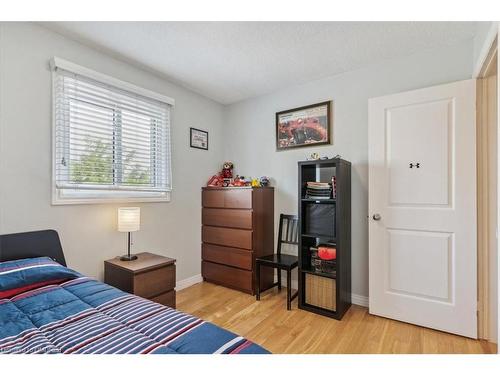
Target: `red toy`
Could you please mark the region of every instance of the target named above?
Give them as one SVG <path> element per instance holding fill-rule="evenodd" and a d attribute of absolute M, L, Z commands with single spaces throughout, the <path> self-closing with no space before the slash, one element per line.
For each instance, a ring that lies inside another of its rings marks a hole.
<path fill-rule="evenodd" d="M 222 187 L 224 182 L 224 180 L 221 174 L 217 174 L 219 175 L 213 175 L 209 180 L 207 183 L 207 187 Z"/>
<path fill-rule="evenodd" d="M 244 178 L 238 175 L 236 175 L 233 182 L 233 186 L 238 187 L 242 187 L 246 185 Z"/>
<path fill-rule="evenodd" d="M 232 179 L 233 177 L 233 163 L 229 161 L 228 161 L 223 164 L 222 175 L 224 179 Z"/>
<path fill-rule="evenodd" d="M 233 182 L 233 163 L 229 161 L 226 161 L 223 165 L 222 169 L 221 174 L 223 178 L 223 186 L 225 187 L 232 186 Z"/>
<path fill-rule="evenodd" d="M 318 249 L 318 257 L 323 260 L 335 260 L 336 258 L 336 248 L 323 246 L 319 246 Z"/>
<path fill-rule="evenodd" d="M 241 180 L 241 178 L 237 176 L 237 177 L 233 183 L 233 163 L 227 160 L 223 165 L 222 171 L 217 174 L 211 177 L 207 183 L 207 187 L 221 187 L 240 186 L 244 186 L 244 184 Z"/>

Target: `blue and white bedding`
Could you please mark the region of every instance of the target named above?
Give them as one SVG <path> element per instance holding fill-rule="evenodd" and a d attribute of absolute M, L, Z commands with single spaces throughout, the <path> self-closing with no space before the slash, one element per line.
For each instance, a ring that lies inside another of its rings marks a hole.
<path fill-rule="evenodd" d="M 196 353 L 259 354 L 268 353 L 265 349 L 243 338 L 205 321 L 173 309 L 124 292 L 62 266 L 48 258 L 35 258 L 0 263 L 0 353 L 140 353 L 185 354 Z"/>

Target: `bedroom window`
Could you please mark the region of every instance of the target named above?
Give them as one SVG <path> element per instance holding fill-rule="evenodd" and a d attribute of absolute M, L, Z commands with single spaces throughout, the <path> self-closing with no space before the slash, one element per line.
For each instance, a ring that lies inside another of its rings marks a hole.
<path fill-rule="evenodd" d="M 169 201 L 171 189 L 170 130 L 170 110 L 174 100 L 54 57 L 53 63 L 54 73 L 54 137 L 53 204 L 84 203 L 95 203 L 111 201 Z"/>

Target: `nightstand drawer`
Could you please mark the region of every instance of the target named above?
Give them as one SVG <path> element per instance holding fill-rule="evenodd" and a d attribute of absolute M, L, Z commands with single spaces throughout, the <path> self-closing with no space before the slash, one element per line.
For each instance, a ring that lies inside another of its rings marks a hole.
<path fill-rule="evenodd" d="M 168 292 L 155 297 L 151 298 L 152 301 L 174 308 L 176 307 L 176 294 L 175 290 L 172 290 Z"/>
<path fill-rule="evenodd" d="M 134 277 L 134 294 L 147 298 L 164 293 L 175 288 L 175 265 L 170 265 L 168 266 L 137 274 Z"/>

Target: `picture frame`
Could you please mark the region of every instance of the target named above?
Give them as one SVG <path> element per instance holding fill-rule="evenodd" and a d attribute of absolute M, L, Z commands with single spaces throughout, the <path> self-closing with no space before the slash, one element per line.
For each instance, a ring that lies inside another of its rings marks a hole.
<path fill-rule="evenodd" d="M 207 131 L 191 127 L 190 130 L 190 147 L 204 150 L 208 150 L 208 133 Z"/>
<path fill-rule="evenodd" d="M 332 101 L 327 101 L 282 111 L 276 113 L 275 132 L 276 130 L 276 150 L 279 151 L 293 149 L 297 148 L 332 144 Z"/>

